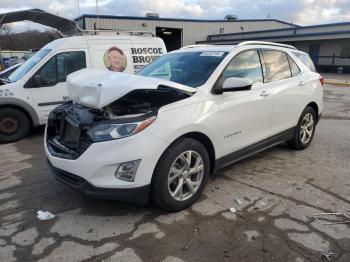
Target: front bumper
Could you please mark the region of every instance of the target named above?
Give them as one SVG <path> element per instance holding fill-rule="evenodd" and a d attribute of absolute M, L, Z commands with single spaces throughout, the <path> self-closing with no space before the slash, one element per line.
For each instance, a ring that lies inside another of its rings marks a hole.
<path fill-rule="evenodd" d="M 48 159 L 48 168 L 50 173 L 55 179 L 64 184 L 74 188 L 92 197 L 105 199 L 109 199 L 129 202 L 143 204 L 147 203 L 149 199 L 149 195 L 150 185 L 143 186 L 139 187 L 129 188 L 102 188 L 96 187 L 91 184 L 87 181 L 81 177 L 65 171 L 54 167 Z"/>
<path fill-rule="evenodd" d="M 52 166 L 67 173 L 73 174 L 83 179 L 93 186 L 97 188 L 124 189 L 137 188 L 147 186 L 151 183 L 153 172 L 159 159 L 169 144 L 146 130 L 137 134 L 126 138 L 96 143 L 94 143 L 80 156 L 75 160 L 62 158 L 52 155 L 48 149 L 45 136 L 45 152 L 48 159 Z M 126 181 L 116 178 L 115 173 L 119 164 L 136 160 L 141 159 L 133 182 Z"/>

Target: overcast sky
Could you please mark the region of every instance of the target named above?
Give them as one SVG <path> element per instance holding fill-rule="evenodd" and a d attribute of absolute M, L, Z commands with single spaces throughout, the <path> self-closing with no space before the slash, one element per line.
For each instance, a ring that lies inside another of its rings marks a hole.
<path fill-rule="evenodd" d="M 113 15 L 121 15 L 144 16 L 146 12 L 158 12 L 161 17 L 208 19 L 221 19 L 228 14 L 233 14 L 237 15 L 239 19 L 252 19 L 267 18 L 269 7 L 269 0 L 256 0 L 252 1 L 246 0 L 99 0 L 100 14 Z M 337 22 L 350 21 L 350 0 L 270 0 L 270 17 L 273 18 L 302 25 L 307 25 Z M 74 18 L 82 14 L 96 14 L 96 0 L 0 0 L 0 13 L 22 9 L 39 8 L 52 13 L 69 18 Z M 23 29 L 35 27 L 30 23 L 20 23 L 17 27 Z"/>

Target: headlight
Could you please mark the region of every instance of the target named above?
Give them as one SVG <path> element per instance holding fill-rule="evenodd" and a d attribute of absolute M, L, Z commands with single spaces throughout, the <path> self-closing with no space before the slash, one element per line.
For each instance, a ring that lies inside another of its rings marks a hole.
<path fill-rule="evenodd" d="M 156 117 L 157 116 L 155 116 L 139 122 L 126 123 L 118 124 L 110 124 L 108 123 L 97 125 L 89 130 L 87 133 L 91 139 L 95 142 L 98 142 L 110 140 L 117 139 L 133 135 L 140 132 L 150 125 L 151 123 L 155 121 Z"/>

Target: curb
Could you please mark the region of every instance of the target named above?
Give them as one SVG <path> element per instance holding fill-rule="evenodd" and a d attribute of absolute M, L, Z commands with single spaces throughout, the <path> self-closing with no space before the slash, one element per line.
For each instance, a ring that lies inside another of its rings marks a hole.
<path fill-rule="evenodd" d="M 325 79 L 324 82 L 326 84 L 334 85 L 339 86 L 341 86 L 350 87 L 350 80 L 343 80 L 329 79 Z"/>

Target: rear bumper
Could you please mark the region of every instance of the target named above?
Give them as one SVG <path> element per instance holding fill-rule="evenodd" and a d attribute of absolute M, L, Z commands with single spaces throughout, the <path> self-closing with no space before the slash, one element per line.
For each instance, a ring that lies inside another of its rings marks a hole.
<path fill-rule="evenodd" d="M 57 180 L 62 183 L 78 190 L 84 193 L 89 196 L 96 198 L 109 199 L 122 201 L 134 203 L 144 204 L 149 201 L 149 197 L 150 185 L 143 186 L 134 188 L 104 188 L 96 187 L 91 184 L 83 178 L 81 177 L 54 167 L 49 161 L 47 161 L 50 174 Z"/>

